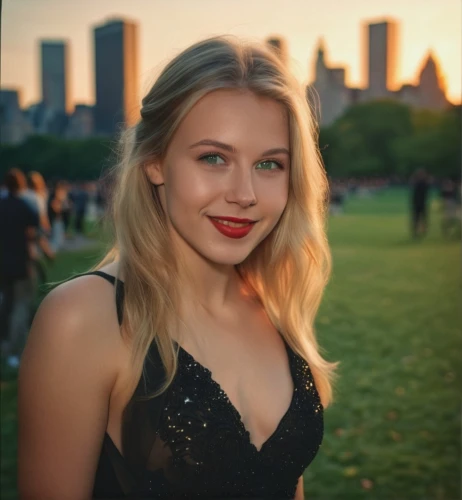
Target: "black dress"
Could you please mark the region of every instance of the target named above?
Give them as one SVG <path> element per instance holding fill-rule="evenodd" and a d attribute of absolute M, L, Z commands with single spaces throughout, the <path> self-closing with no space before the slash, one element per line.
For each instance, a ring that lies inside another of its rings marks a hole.
<path fill-rule="evenodd" d="M 291 350 L 285 341 L 294 387 L 293 396 L 289 407 L 276 429 L 259 450 L 254 446 L 238 412 L 209 370 L 199 363 L 186 351 L 179 346 L 178 370 L 168 390 L 158 397 L 143 403 L 139 396 L 152 393 L 164 379 L 164 373 L 155 342 L 153 342 L 145 362 L 143 375 L 134 394 L 124 412 L 122 428 L 122 454 L 106 432 L 95 478 L 93 498 L 218 499 L 257 498 L 294 499 L 298 479 L 317 454 L 323 435 L 323 408 L 308 364 Z M 124 290 L 122 282 L 117 281 L 116 297 L 118 317 L 121 323 Z M 99 271 L 89 274 L 97 274 L 114 283 L 115 278 Z"/>

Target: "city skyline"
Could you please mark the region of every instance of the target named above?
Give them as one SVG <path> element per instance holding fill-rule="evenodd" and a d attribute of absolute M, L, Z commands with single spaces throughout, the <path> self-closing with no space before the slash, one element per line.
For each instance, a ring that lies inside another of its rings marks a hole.
<path fill-rule="evenodd" d="M 419 25 L 423 33 L 430 17 L 439 28 L 444 19 L 447 24 L 444 36 L 435 39 L 436 28 L 425 34 L 428 42 L 410 43 L 410 34 L 415 33 L 416 19 L 407 24 L 405 13 L 395 0 L 388 1 L 386 9 L 379 5 L 363 7 L 359 13 L 332 17 L 326 25 L 324 11 L 319 6 L 319 26 L 315 31 L 312 18 L 301 16 L 293 16 L 294 12 L 306 13 L 306 4 L 316 5 L 314 2 L 293 0 L 289 24 L 286 10 L 276 16 L 277 22 L 268 18 L 268 11 L 259 9 L 263 3 L 258 0 L 250 1 L 240 24 L 236 23 L 236 11 L 244 3 L 240 0 L 234 0 L 235 9 L 229 9 L 228 21 L 219 17 L 219 7 L 223 8 L 225 2 L 212 2 L 208 0 L 195 0 L 196 9 L 182 0 L 174 0 L 168 4 L 163 0 L 149 2 L 150 7 L 141 8 L 147 4 L 134 0 L 128 7 L 126 2 L 100 0 L 92 4 L 91 15 L 82 15 L 85 5 L 80 5 L 74 16 L 74 5 L 64 1 L 59 4 L 52 0 L 41 0 L 43 6 L 55 7 L 53 12 L 47 11 L 49 22 L 30 24 L 31 19 L 40 15 L 32 9 L 29 13 L 29 21 L 17 12 L 17 5 L 34 7 L 30 0 L 5 0 L 3 10 L 4 26 L 2 54 L 2 88 L 18 88 L 21 94 L 21 105 L 26 106 L 40 99 L 37 65 L 40 39 L 60 38 L 69 40 L 72 65 L 71 80 L 73 103 L 95 103 L 92 39 L 93 28 L 112 17 L 121 16 L 138 22 L 140 29 L 140 50 L 139 93 L 143 95 L 166 62 L 190 43 L 210 35 L 228 33 L 262 40 L 272 35 L 280 35 L 287 39 L 289 53 L 297 75 L 305 84 L 312 80 L 316 46 L 319 38 L 323 37 L 329 48 L 329 56 L 335 63 L 347 67 L 347 83 L 352 86 L 364 86 L 362 39 L 363 24 L 386 18 L 395 19 L 401 26 L 397 80 L 401 83 L 413 83 L 430 49 L 440 62 L 445 77 L 448 97 L 453 102 L 460 102 L 460 64 L 461 56 L 460 31 L 454 32 L 454 19 L 461 10 L 460 4 L 447 0 L 443 6 L 431 0 L 426 3 L 427 9 L 421 7 L 421 3 L 409 0 L 406 5 L 419 4 Z M 165 26 L 171 4 L 183 9 Z M 348 57 L 341 57 L 346 53 L 337 43 L 339 30 L 343 37 L 343 49 L 347 49 Z M 364 4 L 363 0 L 352 0 L 348 5 L 359 7 Z M 190 20 L 188 29 L 181 29 L 189 15 Z M 270 5 L 281 8 L 282 2 L 275 0 Z M 14 64 L 15 55 L 21 58 L 22 65 Z M 64 9 L 69 13 L 65 19 L 61 13 Z M 164 36 L 170 25 L 171 36 Z M 334 4 L 333 0 L 327 0 L 322 4 Z M 21 25 L 14 31 L 15 20 Z M 104 5 L 112 5 L 111 9 L 104 10 Z M 149 16 L 149 12 L 155 12 L 158 16 Z M 215 28 L 210 31 L 210 20 Z M 206 5 L 210 7 L 204 17 Z M 432 13 L 432 7 L 438 10 Z"/>

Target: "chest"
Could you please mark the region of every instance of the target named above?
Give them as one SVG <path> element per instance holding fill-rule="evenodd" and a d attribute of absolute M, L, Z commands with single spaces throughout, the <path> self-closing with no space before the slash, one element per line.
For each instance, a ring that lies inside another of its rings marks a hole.
<path fill-rule="evenodd" d="M 264 413 L 254 413 L 250 418 L 260 416 L 260 436 L 252 423 L 259 420 L 245 420 L 236 406 L 213 376 L 212 371 L 197 361 L 193 355 L 180 346 L 178 356 L 178 369 L 174 379 L 162 401 L 139 404 L 124 428 L 131 435 L 124 450 L 129 461 L 134 460 L 145 472 L 141 486 L 147 490 L 152 488 L 162 493 L 200 492 L 204 498 L 213 494 L 217 497 L 251 495 L 258 497 L 278 493 L 278 498 L 293 498 L 298 478 L 315 456 L 322 440 L 323 428 L 323 412 L 309 366 L 284 343 L 285 359 L 293 386 L 291 398 L 282 415 L 277 415 L 276 421 L 268 431 L 263 425 L 269 421 Z M 279 398 L 275 392 L 271 401 L 267 403 L 274 409 L 274 400 Z M 262 372 L 262 377 L 270 377 L 266 372 Z M 239 396 L 238 390 L 233 395 Z"/>
<path fill-rule="evenodd" d="M 248 315 L 244 321 L 233 322 L 229 325 L 212 326 L 203 323 L 200 327 L 200 336 L 190 332 L 186 342 L 182 342 L 180 353 L 184 359 L 196 364 L 196 368 L 209 377 L 210 383 L 218 388 L 241 421 L 248 432 L 255 447 L 259 449 L 265 441 L 276 429 L 283 415 L 288 409 L 294 393 L 294 384 L 286 345 L 281 336 L 267 319 L 258 315 Z"/>
<path fill-rule="evenodd" d="M 252 434 L 228 396 L 213 378 L 211 372 L 184 350 L 180 350 L 178 374 L 163 402 L 161 414 L 147 468 L 152 471 L 163 470 L 168 484 L 181 488 L 184 483 L 199 489 L 204 487 L 218 495 L 227 486 L 233 491 L 252 491 L 257 496 L 276 491 L 282 484 L 295 485 L 298 478 L 317 452 L 322 438 L 322 411 L 308 371 L 301 360 L 289 353 L 294 379 L 294 392 L 288 407 L 270 433 L 263 436 L 261 443 L 256 443 L 256 435 Z"/>

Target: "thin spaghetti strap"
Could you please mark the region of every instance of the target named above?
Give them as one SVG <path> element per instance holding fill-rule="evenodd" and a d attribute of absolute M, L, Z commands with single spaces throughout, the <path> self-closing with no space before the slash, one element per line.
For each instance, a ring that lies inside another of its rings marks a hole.
<path fill-rule="evenodd" d="M 115 277 L 106 273 L 102 271 L 97 270 L 95 271 L 89 272 L 82 275 L 97 275 L 105 279 L 110 282 L 114 285 L 115 283 Z"/>
<path fill-rule="evenodd" d="M 105 279 L 111 283 L 116 285 L 116 305 L 118 321 L 119 325 L 121 325 L 123 320 L 123 313 L 124 291 L 124 283 L 118 279 L 117 282 L 115 277 L 104 272 L 99 270 L 95 270 L 97 271 L 93 271 L 79 275 L 77 276 L 95 275 L 99 276 Z"/>

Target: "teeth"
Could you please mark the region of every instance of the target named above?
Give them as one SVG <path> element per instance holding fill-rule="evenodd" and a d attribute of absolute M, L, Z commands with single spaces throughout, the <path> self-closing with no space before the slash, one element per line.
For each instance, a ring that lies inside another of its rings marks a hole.
<path fill-rule="evenodd" d="M 237 223 L 229 221 L 227 221 L 219 219 L 213 219 L 216 220 L 221 224 L 232 227 L 244 227 L 250 225 L 250 223 Z"/>

